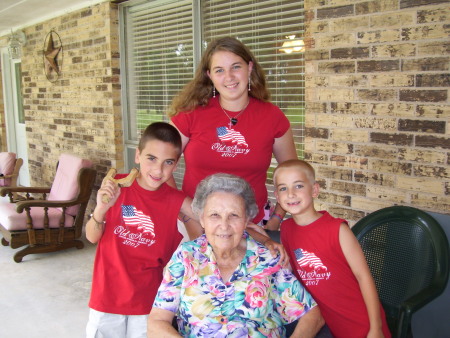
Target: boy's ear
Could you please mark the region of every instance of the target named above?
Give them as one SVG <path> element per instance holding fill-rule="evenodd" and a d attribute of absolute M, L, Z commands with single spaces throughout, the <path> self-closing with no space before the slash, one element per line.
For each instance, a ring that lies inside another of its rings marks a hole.
<path fill-rule="evenodd" d="M 135 162 L 136 164 L 140 164 L 140 152 L 138 148 L 136 148 L 135 155 Z"/>
<path fill-rule="evenodd" d="M 316 181 L 313 186 L 313 192 L 312 197 L 314 198 L 318 197 L 320 189 L 320 187 L 318 183 Z"/>
<path fill-rule="evenodd" d="M 276 187 L 274 187 L 274 195 L 277 201 L 278 202 L 279 202 L 278 199 L 278 192 Z"/>

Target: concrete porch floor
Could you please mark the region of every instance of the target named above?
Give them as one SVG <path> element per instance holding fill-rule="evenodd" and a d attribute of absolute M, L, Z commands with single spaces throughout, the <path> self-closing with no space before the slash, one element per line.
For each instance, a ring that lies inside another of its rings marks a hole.
<path fill-rule="evenodd" d="M 15 263 L 13 259 L 14 253 L 21 249 L 13 249 L 0 245 L 0 264 L 1 268 L 0 277 L 1 292 L 0 297 L 0 337 L 7 338 L 47 338 L 51 337 L 70 338 L 76 338 L 85 337 L 85 328 L 89 314 L 88 302 L 91 288 L 92 270 L 95 253 L 95 246 L 83 239 L 85 246 L 81 251 L 73 248 L 58 252 L 25 256 L 21 263 Z"/>

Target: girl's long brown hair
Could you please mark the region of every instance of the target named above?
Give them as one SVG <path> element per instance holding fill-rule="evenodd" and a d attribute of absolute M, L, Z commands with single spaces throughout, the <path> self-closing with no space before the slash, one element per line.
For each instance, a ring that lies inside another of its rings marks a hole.
<path fill-rule="evenodd" d="M 167 116 L 172 117 L 181 112 L 193 111 L 198 106 L 206 106 L 213 94 L 213 84 L 206 72 L 210 70 L 212 55 L 218 51 L 226 51 L 231 52 L 240 57 L 248 64 L 252 61 L 253 67 L 250 77 L 251 90 L 249 95 L 262 101 L 268 101 L 270 97 L 266 84 L 265 75 L 263 70 L 250 50 L 241 42 L 235 38 L 231 37 L 225 37 L 214 40 L 210 43 L 203 55 L 194 77 L 181 91 L 173 100 Z"/>

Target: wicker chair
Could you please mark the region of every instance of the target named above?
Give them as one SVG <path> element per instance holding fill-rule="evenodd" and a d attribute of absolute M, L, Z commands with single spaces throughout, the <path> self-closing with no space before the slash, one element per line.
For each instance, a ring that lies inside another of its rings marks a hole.
<path fill-rule="evenodd" d="M 1 243 L 14 249 L 24 246 L 28 246 L 14 254 L 14 259 L 18 264 L 26 254 L 44 253 L 66 249 L 72 247 L 80 249 L 84 247 L 83 241 L 78 240 L 81 236 L 85 212 L 94 184 L 96 176 L 96 170 L 89 168 L 93 165 L 90 161 L 67 154 L 62 154 L 59 159 L 57 169 L 53 183 L 51 187 L 6 187 L 0 188 L 0 196 L 10 196 L 10 202 L 0 201 L 0 230 L 3 236 Z M 20 193 L 25 195 L 26 199 L 12 204 L 14 193 Z"/>

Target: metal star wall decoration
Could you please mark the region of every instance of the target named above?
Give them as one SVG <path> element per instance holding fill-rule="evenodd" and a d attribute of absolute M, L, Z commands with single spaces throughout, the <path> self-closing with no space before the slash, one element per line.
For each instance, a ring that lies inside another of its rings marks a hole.
<path fill-rule="evenodd" d="M 43 52 L 44 60 L 44 68 L 45 74 L 48 80 L 52 81 L 56 80 L 61 73 L 60 65 L 58 63 L 58 55 L 62 49 L 62 44 L 58 34 L 52 30 L 48 33 L 46 38 L 47 42 L 44 41 L 45 47 Z M 52 33 L 55 33 L 59 41 L 59 47 L 55 47 Z M 52 76 L 52 71 L 55 71 L 57 75 L 56 77 Z"/>

